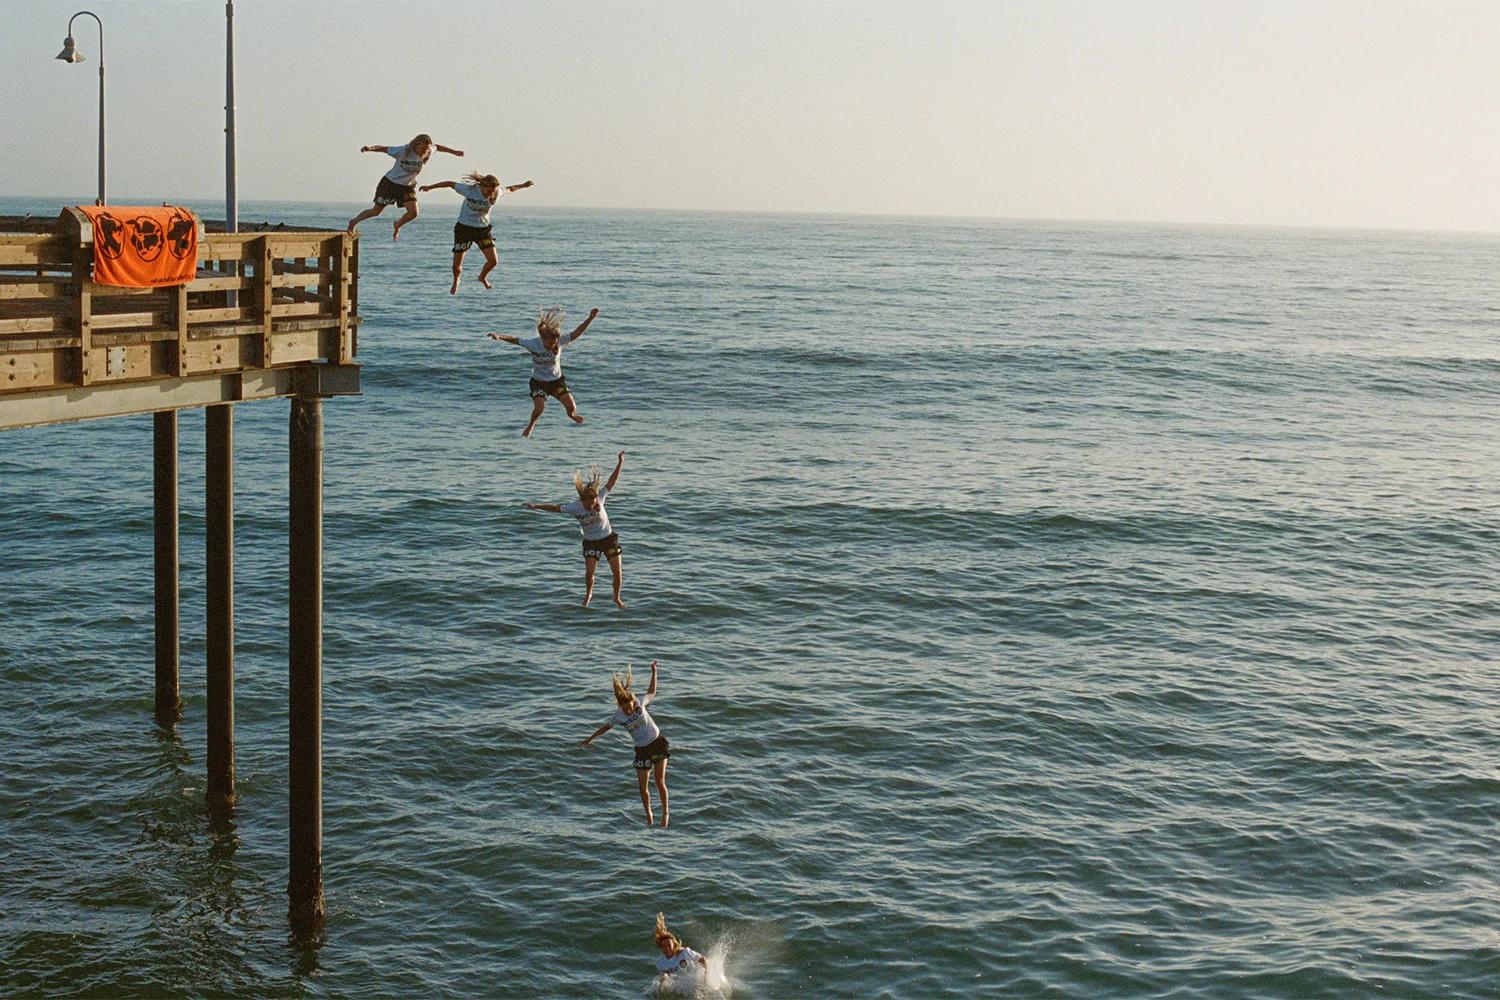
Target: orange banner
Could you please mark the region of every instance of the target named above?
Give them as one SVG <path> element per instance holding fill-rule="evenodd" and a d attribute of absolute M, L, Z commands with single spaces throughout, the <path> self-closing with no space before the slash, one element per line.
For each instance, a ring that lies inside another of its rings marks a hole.
<path fill-rule="evenodd" d="M 137 207 L 111 206 L 78 206 L 89 219 L 94 229 L 94 281 L 105 285 L 129 287 L 157 287 L 181 284 L 192 281 L 196 275 L 197 223 L 191 211 L 173 206 Z"/>

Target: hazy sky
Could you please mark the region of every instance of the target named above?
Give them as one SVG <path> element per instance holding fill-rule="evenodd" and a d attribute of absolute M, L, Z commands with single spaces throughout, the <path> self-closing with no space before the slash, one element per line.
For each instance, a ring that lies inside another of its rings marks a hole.
<path fill-rule="evenodd" d="M 462 161 L 435 157 L 422 178 L 439 181 L 471 168 L 535 182 L 532 204 L 1164 220 L 1500 230 L 1500 4 L 1493 0 L 989 0 L 985 2 L 818 2 L 811 0 L 496 3 L 477 0 L 378 2 L 239 0 L 236 7 L 241 198 L 367 201 L 388 159 L 356 151 L 365 142 L 401 143 L 420 130 L 469 153 Z M 215 198 L 222 195 L 223 3 L 218 0 L 92 0 L 107 25 L 111 198 Z M 0 167 L 0 193 L 87 197 L 94 191 L 97 42 L 92 20 L 79 19 L 83 65 L 55 62 L 73 3 L 0 0 L 0 134 L 9 150 Z"/>

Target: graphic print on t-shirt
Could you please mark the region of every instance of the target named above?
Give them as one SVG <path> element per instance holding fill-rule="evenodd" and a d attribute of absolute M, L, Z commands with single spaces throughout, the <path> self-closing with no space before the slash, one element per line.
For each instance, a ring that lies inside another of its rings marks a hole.
<path fill-rule="evenodd" d="M 404 186 L 413 183 L 424 166 L 426 161 L 411 150 L 409 146 L 392 146 L 386 148 L 385 152 L 396 160 L 385 176 L 393 183 Z"/>
<path fill-rule="evenodd" d="M 554 348 L 548 349 L 541 340 L 540 336 L 519 338 L 517 343 L 531 354 L 533 363 L 532 378 L 544 382 L 555 381 L 562 377 L 560 360 L 562 351 L 567 338 L 562 336 L 558 337 Z"/>
<path fill-rule="evenodd" d="M 492 204 L 477 184 L 461 184 L 454 185 L 454 191 L 465 199 L 457 220 L 459 224 L 480 228 L 490 225 L 489 213 Z M 497 198 L 505 192 L 503 186 L 497 193 Z"/>
<path fill-rule="evenodd" d="M 593 510 L 586 508 L 580 500 L 571 501 L 560 506 L 560 511 L 577 518 L 584 538 L 591 541 L 602 540 L 614 532 L 605 509 L 605 501 L 608 495 L 608 489 L 601 489 L 598 495 L 598 508 Z"/>

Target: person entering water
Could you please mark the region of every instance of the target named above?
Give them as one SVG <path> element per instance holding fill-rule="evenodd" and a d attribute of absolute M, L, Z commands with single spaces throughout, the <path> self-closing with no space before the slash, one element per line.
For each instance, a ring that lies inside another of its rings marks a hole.
<path fill-rule="evenodd" d="M 612 574 L 612 592 L 615 605 L 623 610 L 626 606 L 621 597 L 622 580 L 621 547 L 604 506 L 609 493 L 614 489 L 622 470 L 625 450 L 618 453 L 616 466 L 606 482 L 600 485 L 601 474 L 597 466 L 591 467 L 588 478 L 575 472 L 574 485 L 579 499 L 565 504 L 539 504 L 527 502 L 522 505 L 529 510 L 569 514 L 579 521 L 583 539 L 583 556 L 585 564 L 585 594 L 581 606 L 588 607 L 592 599 L 597 562 L 602 555 L 608 561 Z"/>
<path fill-rule="evenodd" d="M 631 690 L 633 675 L 629 666 L 623 675 L 616 673 L 611 676 L 617 708 L 598 729 L 582 741 L 581 746 L 587 747 L 597 738 L 617 725 L 623 726 L 631 735 L 634 746 L 634 765 L 637 775 L 640 795 L 648 826 L 654 823 L 653 811 L 648 783 L 648 773 L 653 777 L 661 808 L 661 828 L 669 826 L 669 802 L 666 774 L 670 751 L 668 742 L 646 708 L 656 696 L 658 680 L 658 661 L 654 660 L 650 664 L 651 676 L 646 692 L 639 699 Z"/>
<path fill-rule="evenodd" d="M 532 407 L 530 420 L 522 432 L 522 438 L 529 438 L 544 409 L 549 396 L 557 399 L 563 406 L 568 417 L 576 424 L 582 424 L 585 420 L 577 411 L 576 402 L 561 368 L 561 357 L 564 346 L 578 341 L 599 313 L 598 308 L 592 309 L 585 320 L 566 336 L 560 332 L 564 312 L 559 306 L 543 311 L 536 323 L 537 336 L 526 338 L 496 333 L 486 334 L 489 339 L 517 345 L 528 351 L 532 358 L 532 372 L 529 384 Z"/>
<path fill-rule="evenodd" d="M 657 968 L 662 978 L 677 975 L 685 968 L 691 968 L 695 963 L 699 970 L 706 970 L 708 966 L 707 959 L 700 953 L 684 945 L 678 937 L 667 929 L 663 913 L 659 912 L 656 918 L 654 941 L 664 957 L 657 960 Z"/>

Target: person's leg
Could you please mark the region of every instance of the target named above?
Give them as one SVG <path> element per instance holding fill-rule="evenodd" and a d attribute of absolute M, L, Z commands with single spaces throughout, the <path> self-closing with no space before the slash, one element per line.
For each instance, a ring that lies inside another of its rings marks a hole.
<path fill-rule="evenodd" d="M 485 258 L 485 263 L 479 273 L 478 278 L 479 283 L 487 289 L 492 287 L 490 283 L 487 279 L 488 274 L 497 266 L 497 255 L 493 246 L 486 246 L 481 248 Z"/>
<path fill-rule="evenodd" d="M 621 555 L 617 553 L 608 557 L 608 561 L 612 572 L 612 589 L 614 602 L 618 608 L 624 609 L 626 606 L 621 598 L 622 574 Z"/>
<path fill-rule="evenodd" d="M 405 213 L 394 223 L 393 230 L 393 240 L 399 239 L 399 232 L 401 228 L 418 217 L 419 212 L 418 203 L 414 198 L 404 203 Z"/>
<path fill-rule="evenodd" d="M 460 283 L 463 260 L 467 250 L 460 250 L 453 253 L 452 271 L 453 279 L 450 288 L 450 294 L 456 294 Z"/>
<path fill-rule="evenodd" d="M 639 791 L 645 812 L 647 826 L 653 825 L 654 819 L 647 781 L 648 777 L 648 769 L 637 769 Z"/>
<path fill-rule="evenodd" d="M 558 397 L 565 409 L 567 416 L 576 424 L 580 424 L 584 423 L 584 418 L 577 413 L 576 402 L 572 392 L 566 392 Z"/>
<path fill-rule="evenodd" d="M 654 762 L 653 767 L 653 772 L 662 814 L 661 819 L 661 826 L 665 829 L 669 824 L 669 804 L 666 780 L 667 759 Z"/>
<path fill-rule="evenodd" d="M 347 226 L 347 231 L 353 233 L 359 223 L 365 220 L 376 216 L 382 213 L 386 206 L 377 203 L 357 215 L 350 220 Z"/>
<path fill-rule="evenodd" d="M 584 608 L 588 607 L 591 601 L 594 587 L 594 581 L 598 558 L 594 555 L 585 556 L 585 594 L 582 604 Z"/>
<path fill-rule="evenodd" d="M 545 409 L 546 397 L 539 395 L 532 398 L 533 409 L 528 423 L 522 433 L 523 438 L 529 438 L 539 418 Z"/>

